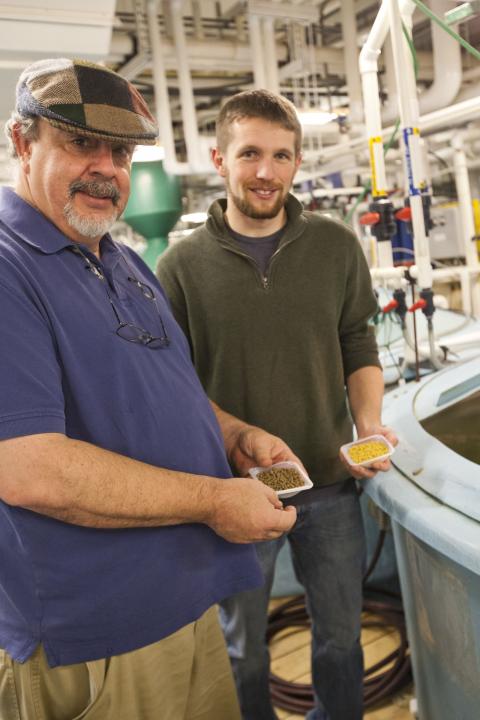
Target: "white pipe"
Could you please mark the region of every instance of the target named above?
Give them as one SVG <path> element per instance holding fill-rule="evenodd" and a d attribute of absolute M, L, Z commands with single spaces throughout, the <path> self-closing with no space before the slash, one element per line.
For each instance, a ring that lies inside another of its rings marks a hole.
<path fill-rule="evenodd" d="M 158 21 L 158 0 L 147 0 L 147 11 L 150 40 L 152 55 L 152 66 L 156 115 L 159 126 L 161 140 L 165 154 L 163 165 L 167 173 L 180 175 L 190 173 L 190 166 L 186 163 L 177 162 L 169 100 L 160 29 Z"/>
<path fill-rule="evenodd" d="M 459 333 L 454 336 L 449 336 L 444 340 L 442 336 L 442 345 L 445 345 L 448 349 L 455 350 L 464 350 L 472 347 L 480 348 L 480 331 L 474 331 L 467 333 Z M 419 343 L 419 351 L 424 355 L 428 354 L 428 345 L 424 342 Z"/>
<path fill-rule="evenodd" d="M 353 123 L 358 123 L 362 122 L 363 118 L 362 97 L 361 84 L 359 72 L 359 57 L 357 45 L 357 34 L 355 8 L 354 0 L 342 0 L 340 7 L 343 36 L 345 69 L 349 102 L 349 120 Z"/>
<path fill-rule="evenodd" d="M 453 266 L 445 268 L 433 268 L 432 273 L 433 281 L 460 281 L 462 302 L 462 310 L 467 315 L 472 315 L 472 295 L 471 293 L 472 281 L 478 283 L 480 276 L 480 268 L 474 268 L 463 266 L 456 267 Z M 383 281 L 392 281 L 398 287 L 401 285 L 405 275 L 405 268 L 401 266 L 393 267 L 380 267 L 370 268 L 370 273 L 373 283 L 379 283 Z M 408 267 L 409 275 L 414 279 L 418 278 L 418 268 L 415 264 Z"/>
<path fill-rule="evenodd" d="M 475 234 L 471 191 L 465 153 L 463 147 L 463 141 L 462 137 L 457 135 L 453 139 L 454 157 L 453 155 L 456 187 L 460 213 L 460 217 L 464 244 L 465 255 L 467 267 L 479 272 L 480 268 L 476 244 L 472 239 Z M 480 285 L 478 279 L 472 289 L 472 300 L 473 312 L 476 316 L 480 316 Z"/>
<path fill-rule="evenodd" d="M 382 123 L 385 124 L 394 121 L 398 116 L 398 103 L 397 90 L 396 86 L 392 45 L 390 35 L 385 40 L 383 51 L 383 61 L 386 90 L 388 97 L 382 108 Z"/>
<path fill-rule="evenodd" d="M 456 280 L 460 281 L 463 312 L 468 315 L 473 314 L 472 282 L 478 284 L 480 272 L 478 268 L 474 268 L 465 266 L 453 267 L 445 268 L 434 268 L 432 271 L 433 280 L 443 281 Z M 418 267 L 414 265 L 409 267 L 409 274 L 414 279 L 418 278 Z"/>
<path fill-rule="evenodd" d="M 475 83 L 477 84 L 472 84 L 465 87 L 461 90 L 455 98 L 456 102 L 461 102 L 472 99 L 472 98 L 476 98 L 480 97 L 480 83 Z M 480 66 L 478 69 L 480 74 Z"/>
<path fill-rule="evenodd" d="M 187 48 L 182 14 L 183 0 L 171 0 L 170 7 L 171 7 L 172 27 L 175 42 L 175 46 L 181 103 L 181 112 L 188 160 L 193 172 L 203 172 L 205 168 L 201 160 L 199 134 L 196 119 L 196 111 L 193 93 Z"/>
<path fill-rule="evenodd" d="M 387 186 L 382 137 L 380 102 L 378 80 L 378 56 L 386 35 L 388 24 L 385 3 L 383 1 L 372 27 L 359 55 L 359 67 L 361 78 L 368 145 L 372 184 L 372 193 L 374 197 L 387 197 Z"/>
<path fill-rule="evenodd" d="M 372 281 L 386 279 L 390 279 L 397 280 L 403 278 L 405 273 L 405 267 L 391 267 L 375 268 L 370 268 L 370 273 Z"/>
<path fill-rule="evenodd" d="M 419 97 L 420 111 L 426 113 L 436 110 L 452 103 L 460 89 L 462 78 L 461 49 L 459 43 L 436 23 L 432 21 L 432 36 L 434 79 L 432 85 Z M 441 17 L 451 8 L 451 2 L 447 0 L 430 0 L 430 10 Z"/>
<path fill-rule="evenodd" d="M 266 76 L 266 88 L 278 94 L 280 85 L 279 81 L 278 66 L 276 50 L 275 30 L 274 19 L 270 17 L 264 17 L 262 20 L 262 25 L 264 44 L 264 61 Z"/>
<path fill-rule="evenodd" d="M 420 185 L 423 180 L 421 166 L 421 151 L 419 143 L 419 113 L 415 81 L 409 48 L 402 34 L 402 21 L 397 0 L 388 0 L 388 11 L 390 30 L 395 66 L 396 79 L 399 90 L 399 106 L 403 132 L 408 179 L 410 206 L 412 214 L 413 235 L 415 256 L 419 274 L 418 280 L 421 288 L 430 288 L 432 284 L 432 272 L 428 242 L 425 227 L 421 189 Z M 405 10 L 403 21 L 408 20 L 408 6 Z M 413 12 L 414 4 L 410 3 Z"/>
<path fill-rule="evenodd" d="M 203 39 L 204 35 L 201 12 L 201 6 L 200 0 L 192 0 L 192 9 L 194 30 L 194 34 L 197 39 Z"/>
<path fill-rule="evenodd" d="M 480 113 L 480 94 L 476 97 L 439 110 L 420 117 L 419 122 L 419 128 L 422 133 L 428 133 L 437 130 L 453 126 L 477 119 Z M 363 149 L 365 145 L 365 139 L 363 137 L 346 140 L 341 143 L 323 148 L 321 154 L 322 162 L 331 159 L 336 159 L 344 155 L 349 155 Z M 382 136 L 385 141 L 392 133 L 395 127 L 389 126 L 382 129 Z"/>
<path fill-rule="evenodd" d="M 476 246 L 472 239 L 475 234 L 475 230 L 472 205 L 472 199 L 467 164 L 463 144 L 463 138 L 458 135 L 453 138 L 452 144 L 454 149 L 453 159 L 454 163 L 455 180 L 464 240 L 465 257 L 468 267 L 479 269 L 479 261 Z"/>
<path fill-rule="evenodd" d="M 257 89 L 261 89 L 266 87 L 267 81 L 263 53 L 263 46 L 260 22 L 259 17 L 249 12 L 249 26 L 251 50 L 254 76 L 254 84 Z"/>

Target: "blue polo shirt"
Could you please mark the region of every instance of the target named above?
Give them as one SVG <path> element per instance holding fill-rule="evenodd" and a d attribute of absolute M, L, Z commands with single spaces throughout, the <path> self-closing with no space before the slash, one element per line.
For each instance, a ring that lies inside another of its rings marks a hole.
<path fill-rule="evenodd" d="M 101 262 L 82 245 L 82 252 L 99 267 L 103 281 L 88 269 L 84 258 L 68 249 L 75 245 L 42 215 L 8 188 L 0 188 L 0 439 L 43 433 L 60 433 L 153 465 L 170 469 L 227 478 L 230 474 L 218 423 L 191 364 L 187 341 L 172 316 L 159 282 L 135 253 L 104 235 L 101 241 Z M 252 546 L 228 543 L 203 524 L 187 524 L 160 528 L 96 529 L 73 525 L 0 502 L 0 645 L 19 661 L 27 660 L 39 642 L 43 644 L 51 666 L 81 662 L 123 653 L 153 643 L 199 617 L 209 606 L 230 595 L 259 585 L 261 577 Z M 171 345 L 157 349 L 124 340 L 116 334 L 118 323 L 112 303 L 122 322 L 132 322 L 158 337 L 164 333 L 154 303 L 128 278 L 133 277 L 151 287 Z"/>

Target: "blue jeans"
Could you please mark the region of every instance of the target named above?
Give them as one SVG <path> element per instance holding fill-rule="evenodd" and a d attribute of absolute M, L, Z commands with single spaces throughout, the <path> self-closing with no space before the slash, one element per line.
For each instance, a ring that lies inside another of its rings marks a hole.
<path fill-rule="evenodd" d="M 312 622 L 312 681 L 315 697 L 315 708 L 306 715 L 311 720 L 360 720 L 363 716 L 363 655 L 360 641 L 362 597 L 362 578 L 365 562 L 365 539 L 358 494 L 352 481 L 340 494 L 328 496 L 310 504 L 299 505 L 297 522 L 288 535 L 295 574 L 305 588 L 307 609 Z M 287 538 L 285 534 L 280 539 L 256 544 L 257 553 L 265 575 L 265 585 L 253 591 L 244 592 L 223 601 L 221 605 L 221 620 L 238 690 L 243 720 L 276 720 L 269 693 L 269 650 L 265 641 L 268 606 L 277 555 Z"/>

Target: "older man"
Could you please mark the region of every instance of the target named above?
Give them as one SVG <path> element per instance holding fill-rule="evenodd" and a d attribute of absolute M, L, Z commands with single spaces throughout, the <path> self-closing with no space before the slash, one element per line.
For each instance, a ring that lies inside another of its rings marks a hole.
<path fill-rule="evenodd" d="M 17 85 L 17 105 L 6 131 L 19 167 L 14 189 L 0 189 L 0 394 L 0 717 L 5 720 L 29 718 L 111 720 L 231 720 L 238 717 L 238 707 L 214 604 L 231 594 L 257 586 L 262 581 L 250 542 L 278 537 L 295 523 L 295 508 L 283 509 L 274 492 L 254 479 L 231 478 L 225 449 L 241 473 L 253 465 L 294 457 L 282 441 L 221 411 L 207 400 L 190 362 L 187 341 L 173 318 L 156 279 L 132 251 L 112 241 L 107 232 L 124 208 L 129 194 L 130 164 L 135 143 L 154 144 L 158 129 L 143 99 L 131 84 L 103 66 L 57 58 L 36 63 L 24 70 Z"/>

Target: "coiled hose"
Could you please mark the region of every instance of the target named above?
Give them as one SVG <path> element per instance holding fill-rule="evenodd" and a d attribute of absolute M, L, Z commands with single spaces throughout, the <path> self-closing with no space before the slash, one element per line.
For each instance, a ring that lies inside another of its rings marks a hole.
<path fill-rule="evenodd" d="M 397 648 L 372 666 L 364 670 L 364 707 L 368 708 L 391 695 L 405 685 L 411 678 L 411 665 L 403 609 L 400 596 L 395 593 L 370 588 L 363 601 L 363 611 L 374 614 L 375 618 L 364 620 L 362 627 L 376 627 L 383 625 L 395 627 L 400 637 L 400 641 Z M 304 714 L 314 707 L 313 685 L 287 681 L 270 672 L 269 686 L 273 704 L 278 708 L 300 714 Z M 306 610 L 304 594 L 293 598 L 279 605 L 269 613 L 267 629 L 267 643 L 282 629 L 294 627 L 310 628 L 311 624 Z M 368 568 L 364 577 L 364 584 L 373 571 L 382 549 L 386 534 L 385 530 L 380 530 L 378 541 Z M 381 594 L 382 600 L 372 598 L 377 592 Z"/>

